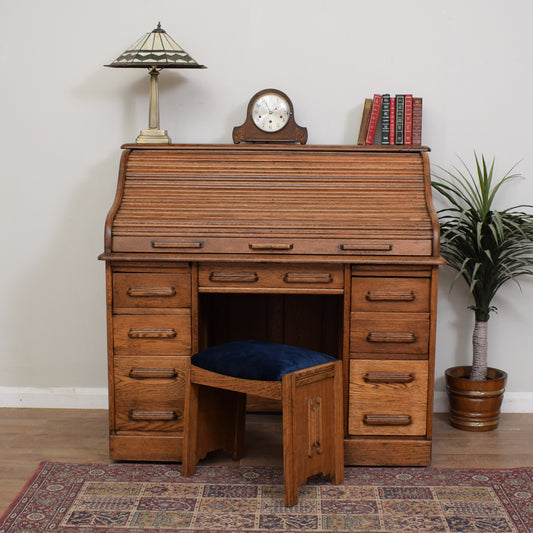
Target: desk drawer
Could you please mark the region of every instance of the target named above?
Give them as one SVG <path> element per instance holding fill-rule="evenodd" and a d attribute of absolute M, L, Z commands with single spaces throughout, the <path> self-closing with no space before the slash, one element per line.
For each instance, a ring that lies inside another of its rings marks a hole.
<path fill-rule="evenodd" d="M 183 416 L 186 372 L 190 362 L 189 357 L 136 357 L 127 356 L 116 358 L 114 363 L 115 409 L 115 429 L 119 431 L 179 432 L 183 430 Z"/>
<path fill-rule="evenodd" d="M 367 360 L 351 360 L 349 382 L 349 415 L 348 419 L 349 433 L 353 435 L 374 435 L 423 436 L 426 432 L 426 419 L 428 384 L 428 361 L 389 361 Z"/>
<path fill-rule="evenodd" d="M 189 309 L 183 309 L 181 314 L 163 315 L 117 315 L 113 317 L 114 349 L 115 355 L 191 355 L 191 315 Z"/>
<path fill-rule="evenodd" d="M 150 252 L 180 254 L 199 254 L 222 253 L 255 254 L 306 255 L 310 254 L 344 256 L 397 256 L 401 255 L 420 256 L 427 256 L 432 254 L 431 239 L 416 239 L 394 238 L 389 239 L 327 238 L 305 238 L 299 237 L 291 238 L 271 237 L 266 234 L 258 237 L 205 237 L 193 235 L 189 237 L 149 236 L 113 236 L 112 246 L 113 252 Z"/>
<path fill-rule="evenodd" d="M 352 300 L 351 307 L 353 312 L 429 312 L 430 290 L 430 278 L 373 277 L 352 277 Z"/>
<path fill-rule="evenodd" d="M 403 313 L 399 314 L 393 313 L 351 313 L 350 340 L 350 350 L 352 357 L 362 354 L 400 354 L 411 355 L 417 358 L 427 358 L 429 346 L 429 315 L 424 313 Z"/>
<path fill-rule="evenodd" d="M 191 306 L 191 281 L 190 272 L 178 273 L 142 273 L 134 272 L 130 273 L 120 272 L 113 275 L 113 309 L 124 308 L 179 308 Z"/>
<path fill-rule="evenodd" d="M 250 263 L 219 263 L 199 265 L 199 289 L 209 293 L 225 287 L 237 288 L 244 291 L 250 290 L 255 292 L 266 289 L 275 289 L 294 290 L 302 292 L 310 292 L 318 290 L 335 290 L 342 293 L 343 285 L 343 265 L 276 264 Z"/>

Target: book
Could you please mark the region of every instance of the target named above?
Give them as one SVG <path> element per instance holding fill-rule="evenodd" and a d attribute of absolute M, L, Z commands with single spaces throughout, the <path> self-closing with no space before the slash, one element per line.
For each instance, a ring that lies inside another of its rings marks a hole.
<path fill-rule="evenodd" d="M 395 119 L 396 113 L 396 100 L 394 96 L 390 96 L 390 124 L 389 131 L 390 129 L 389 136 L 389 144 L 394 146 L 395 142 L 395 127 L 396 123 Z"/>
<path fill-rule="evenodd" d="M 422 144 L 421 134 L 422 134 L 422 97 L 413 97 L 413 116 L 412 135 L 412 139 L 413 145 L 418 146 Z"/>
<path fill-rule="evenodd" d="M 396 99 L 395 136 L 395 145 L 404 145 L 404 123 L 405 101 L 405 95 L 396 94 Z"/>
<path fill-rule="evenodd" d="M 390 145 L 390 96 L 391 95 L 387 94 L 382 95 L 381 118 L 381 145 Z"/>
<path fill-rule="evenodd" d="M 373 145 L 374 143 L 377 126 L 378 121 L 380 117 L 381 106 L 382 100 L 382 96 L 376 93 L 373 98 L 370 118 L 369 125 L 365 142 L 366 145 Z"/>
<path fill-rule="evenodd" d="M 413 145 L 412 137 L 413 115 L 413 94 L 406 94 L 405 97 L 404 123 L 404 145 Z"/>
<path fill-rule="evenodd" d="M 366 98 L 364 103 L 360 129 L 359 134 L 357 145 L 364 145 L 365 143 L 366 137 L 368 130 L 371 112 L 372 104 L 372 99 Z"/>

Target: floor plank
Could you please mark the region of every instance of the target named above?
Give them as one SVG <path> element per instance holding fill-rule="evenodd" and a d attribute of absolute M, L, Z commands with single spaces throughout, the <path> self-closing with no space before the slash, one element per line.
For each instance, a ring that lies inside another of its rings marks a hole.
<path fill-rule="evenodd" d="M 38 466 L 41 461 L 76 462 L 110 462 L 108 454 L 108 416 L 106 410 L 81 410 L 0 408 L 0 516 L 17 495 Z M 498 430 L 482 433 L 460 431 L 450 426 L 445 414 L 436 414 L 434 418 L 432 467 L 454 467 L 507 468 L 533 465 L 533 414 L 516 414 L 504 413 L 501 418 Z M 240 463 L 252 465 L 273 465 L 280 466 L 282 461 L 281 420 L 279 415 L 262 414 L 247 416 L 247 455 Z M 233 463 L 226 453 L 215 453 L 202 463 Z"/>

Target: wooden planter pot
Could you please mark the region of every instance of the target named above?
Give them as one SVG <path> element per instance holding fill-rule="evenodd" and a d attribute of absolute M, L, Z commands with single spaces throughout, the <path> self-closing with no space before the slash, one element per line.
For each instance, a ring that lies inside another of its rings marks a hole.
<path fill-rule="evenodd" d="M 507 376 L 506 372 L 493 368 L 488 368 L 488 379 L 484 381 L 471 381 L 469 378 L 471 370 L 471 366 L 461 366 L 447 369 L 445 375 L 450 407 L 449 419 L 452 426 L 466 431 L 488 431 L 493 430 L 497 427 Z"/>

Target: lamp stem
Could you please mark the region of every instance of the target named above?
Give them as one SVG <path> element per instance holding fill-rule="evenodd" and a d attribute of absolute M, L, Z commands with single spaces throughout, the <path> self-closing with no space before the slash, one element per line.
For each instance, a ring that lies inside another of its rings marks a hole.
<path fill-rule="evenodd" d="M 151 77 L 150 82 L 150 96 L 149 119 L 149 128 L 145 130 L 141 130 L 140 134 L 135 141 L 138 143 L 162 143 L 167 144 L 171 142 L 166 130 L 160 130 L 159 103 L 159 94 L 158 81 L 159 71 L 153 66 L 149 73 Z"/>
<path fill-rule="evenodd" d="M 150 97 L 149 120 L 149 128 L 159 130 L 160 126 L 159 113 L 159 100 L 158 79 L 159 73 L 154 66 L 150 72 L 151 79 L 150 82 Z"/>

